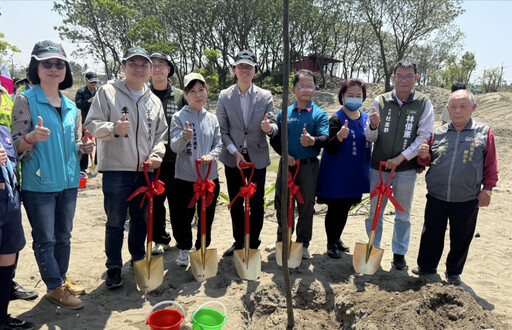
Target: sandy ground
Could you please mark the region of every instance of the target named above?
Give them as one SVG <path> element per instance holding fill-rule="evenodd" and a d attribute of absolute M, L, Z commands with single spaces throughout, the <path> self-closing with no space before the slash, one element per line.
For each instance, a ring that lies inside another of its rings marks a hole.
<path fill-rule="evenodd" d="M 475 238 L 472 243 L 460 287 L 448 285 L 443 274 L 446 249 L 436 275 L 421 277 L 411 274 L 417 256 L 425 203 L 425 190 L 424 174 L 418 176 L 411 219 L 412 225 L 410 249 L 406 257 L 409 267 L 407 271 L 396 271 L 389 266 L 392 258 L 391 244 L 392 214 L 386 216 L 382 241 L 385 251 L 380 270 L 373 276 L 355 274 L 352 264 L 352 253 L 346 253 L 338 261 L 327 257 L 324 225 L 325 207 L 317 204 L 314 222 L 314 234 L 310 249 L 313 257 L 290 271 L 296 329 L 484 329 L 488 328 L 503 329 L 512 328 L 512 300 L 511 265 L 509 261 L 512 253 L 512 223 L 509 219 L 512 199 L 511 184 L 512 132 L 510 128 L 512 94 L 496 93 L 476 97 L 479 104 L 475 117 L 489 124 L 497 136 L 500 180 L 494 191 L 490 207 L 480 210 Z M 232 244 L 231 223 L 226 203 L 218 205 L 213 228 L 213 240 L 210 247 L 217 249 L 219 264 L 217 276 L 202 283 L 196 282 L 190 270 L 176 266 L 175 261 L 179 252 L 173 245 L 164 255 L 165 275 L 163 285 L 147 295 L 137 291 L 125 240 L 123 255 L 125 263 L 123 269 L 124 287 L 110 292 L 104 285 L 105 276 L 104 233 L 105 216 L 102 205 L 101 174 L 89 179 L 87 189 L 80 190 L 72 240 L 72 253 L 68 276 L 84 287 L 88 292 L 83 298 L 85 306 L 82 310 L 74 311 L 62 309 L 51 303 L 46 296 L 46 288 L 40 277 L 31 247 L 30 227 L 25 214 L 23 219 L 28 246 L 21 252 L 16 280 L 25 287 L 38 290 L 40 297 L 34 301 L 13 301 L 10 306 L 10 313 L 21 318 L 33 321 L 42 329 L 144 329 L 145 314 L 159 301 L 174 300 L 183 305 L 187 313 L 181 329 L 192 329 L 190 314 L 203 303 L 212 300 L 219 300 L 228 308 L 225 329 L 285 329 L 287 320 L 283 275 L 280 267 L 276 265 L 274 253 L 266 251 L 265 247 L 274 243 L 277 224 L 273 207 L 267 209 L 260 250 L 262 258 L 261 275 L 257 281 L 245 281 L 238 278 L 232 257 L 222 257 L 222 252 Z M 342 238 L 352 250 L 356 242 L 365 242 L 364 221 L 368 211 L 363 207 L 350 216 Z M 448 97 L 448 91 L 428 87 L 425 92 L 431 95 L 438 117 Z M 317 93 L 317 102 L 331 113 L 338 108 L 332 93 Z M 367 106 L 379 88 L 371 86 Z M 270 171 L 266 184 L 274 183 L 276 174 Z M 221 176 L 222 191 L 226 191 L 225 184 Z"/>

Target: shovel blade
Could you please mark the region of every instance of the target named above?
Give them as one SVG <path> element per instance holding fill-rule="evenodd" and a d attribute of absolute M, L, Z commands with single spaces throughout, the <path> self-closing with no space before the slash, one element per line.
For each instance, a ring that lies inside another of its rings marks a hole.
<path fill-rule="evenodd" d="M 159 257 L 152 257 L 149 262 L 147 258 L 137 261 L 135 261 L 133 265 L 134 269 L 135 277 L 137 285 L 140 291 L 147 292 L 152 291 L 162 284 L 164 275 L 163 264 L 163 259 L 160 255 Z"/>
<path fill-rule="evenodd" d="M 245 257 L 245 249 L 234 250 L 234 259 L 235 265 L 237 272 L 241 279 L 250 280 L 256 280 L 259 276 L 261 269 L 261 257 L 259 249 L 249 249 L 248 258 Z"/>
<path fill-rule="evenodd" d="M 204 261 L 200 250 L 196 251 L 190 253 L 190 264 L 193 275 L 195 279 L 199 282 L 201 282 L 211 277 L 216 276 L 218 268 L 217 249 L 206 249 L 204 255 Z"/>
<path fill-rule="evenodd" d="M 301 243 L 291 242 L 289 250 L 288 263 L 288 268 L 296 268 L 300 266 L 302 259 L 302 250 L 303 244 Z M 279 266 L 282 266 L 282 253 L 283 247 L 282 242 L 276 242 L 276 249 L 275 251 L 276 261 Z"/>
<path fill-rule="evenodd" d="M 356 272 L 361 274 L 372 275 L 380 268 L 380 264 L 383 256 L 384 250 L 376 247 L 372 244 L 356 243 L 354 250 L 353 257 L 353 265 Z"/>

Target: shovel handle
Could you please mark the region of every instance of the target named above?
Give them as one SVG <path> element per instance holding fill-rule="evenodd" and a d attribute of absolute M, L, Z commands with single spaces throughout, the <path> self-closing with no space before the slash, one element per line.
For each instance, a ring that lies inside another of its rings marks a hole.
<path fill-rule="evenodd" d="M 291 230 L 293 222 L 293 212 L 294 202 L 294 198 L 291 194 L 289 197 L 288 222 L 288 226 L 289 230 Z M 297 168 L 293 176 L 292 177 L 290 171 L 289 174 L 292 178 L 292 183 L 294 183 L 299 171 L 300 167 L 300 160 L 296 160 L 294 164 L 298 167 Z"/>
<path fill-rule="evenodd" d="M 226 307 L 225 306 L 222 302 L 218 301 L 210 301 L 208 302 L 207 302 L 202 305 L 193 312 L 191 318 L 193 319 L 196 313 L 201 309 L 210 304 L 218 304 L 222 306 L 224 311 L 224 315 L 226 315 L 227 311 Z"/>
<path fill-rule="evenodd" d="M 178 307 L 181 311 L 185 319 L 186 315 L 186 313 L 182 305 L 174 301 L 162 301 L 153 306 L 150 310 L 146 315 L 145 319 L 145 323 L 147 324 L 147 320 L 150 314 L 158 307 L 165 304 L 174 305 Z"/>
<path fill-rule="evenodd" d="M 208 166 L 208 170 L 206 175 L 203 179 L 202 177 L 199 169 L 199 165 L 203 162 L 202 161 L 201 159 L 196 159 L 195 162 L 196 170 L 199 178 L 200 178 L 204 181 L 206 181 L 208 178 L 211 172 L 212 166 L 212 162 L 210 162 Z"/>
<path fill-rule="evenodd" d="M 252 162 L 240 162 L 239 165 L 242 178 L 244 186 L 248 187 L 252 180 L 254 174 L 255 168 L 255 164 Z M 243 234 L 247 235 L 250 234 L 250 198 L 244 198 L 245 223 L 245 233 Z M 249 168 L 251 169 L 251 173 L 247 181 L 243 170 L 248 168 Z"/>

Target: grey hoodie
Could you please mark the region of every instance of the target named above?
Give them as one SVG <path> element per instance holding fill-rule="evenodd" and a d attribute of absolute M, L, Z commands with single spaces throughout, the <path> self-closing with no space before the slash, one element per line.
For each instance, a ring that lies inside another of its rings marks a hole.
<path fill-rule="evenodd" d="M 217 160 L 223 147 L 221 137 L 219 124 L 216 116 L 204 109 L 198 111 L 186 106 L 181 110 L 173 115 L 169 135 L 170 133 L 171 149 L 177 154 L 175 170 L 175 178 L 191 182 L 196 182 L 198 177 L 195 165 L 195 160 L 200 158 L 204 155 L 209 155 L 213 158 L 212 167 L 209 179 L 216 179 L 218 176 Z M 186 126 L 185 122 L 189 122 L 190 127 L 194 132 L 193 138 L 188 143 L 182 136 L 182 132 Z M 203 179 L 207 172 L 207 166 L 199 166 Z"/>
<path fill-rule="evenodd" d="M 142 171 L 142 164 L 151 157 L 162 159 L 165 152 L 167 124 L 161 102 L 145 85 L 143 93 L 138 102 L 134 100 L 123 79 L 99 88 L 92 104 L 84 124 L 87 130 L 97 139 L 98 171 Z M 131 125 L 130 132 L 127 137 L 115 137 L 114 132 L 114 124 L 125 112 Z"/>

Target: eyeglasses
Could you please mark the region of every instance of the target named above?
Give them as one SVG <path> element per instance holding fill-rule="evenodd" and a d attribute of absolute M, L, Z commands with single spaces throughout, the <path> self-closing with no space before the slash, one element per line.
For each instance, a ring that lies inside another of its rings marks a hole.
<path fill-rule="evenodd" d="M 153 65 L 153 69 L 160 70 L 162 70 L 168 67 L 168 65 Z"/>
<path fill-rule="evenodd" d="M 132 62 L 128 62 L 127 65 L 128 66 L 133 69 L 137 69 L 146 70 L 150 68 L 150 64 L 149 63 L 141 65 L 138 65 Z"/>
<path fill-rule="evenodd" d="M 316 87 L 314 84 L 312 85 L 299 85 L 298 87 L 300 91 L 314 91 Z"/>
<path fill-rule="evenodd" d="M 395 80 L 400 81 L 404 81 L 404 80 L 408 82 L 410 82 L 414 80 L 415 76 L 413 75 L 409 75 L 407 76 L 395 76 Z"/>
<path fill-rule="evenodd" d="M 238 70 L 249 71 L 253 69 L 254 67 L 254 66 L 247 64 L 239 64 L 237 65 L 236 66 L 236 67 Z"/>
<path fill-rule="evenodd" d="M 54 66 L 58 71 L 63 70 L 66 66 L 64 62 L 56 62 L 42 61 L 41 63 L 44 68 L 49 70 L 53 68 Z"/>

